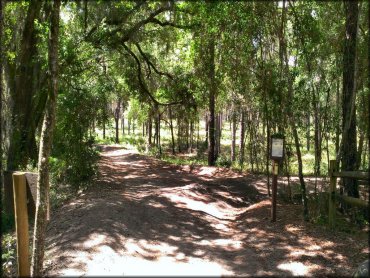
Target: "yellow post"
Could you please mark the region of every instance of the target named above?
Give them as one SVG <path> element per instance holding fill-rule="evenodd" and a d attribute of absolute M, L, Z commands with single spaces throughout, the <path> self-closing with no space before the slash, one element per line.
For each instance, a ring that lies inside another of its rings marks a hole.
<path fill-rule="evenodd" d="M 13 174 L 13 181 L 14 203 L 15 218 L 17 239 L 17 246 L 18 268 L 18 275 L 21 277 L 25 277 L 30 276 L 29 251 L 29 232 L 28 230 L 29 226 L 28 222 L 27 199 L 26 180 L 25 173 L 17 172 Z"/>
<path fill-rule="evenodd" d="M 336 191 L 336 185 L 337 177 L 333 176 L 333 174 L 336 170 L 336 160 L 330 160 L 329 171 L 330 180 L 329 191 L 329 216 L 328 214 L 329 226 L 332 228 L 336 227 L 335 226 L 335 220 L 336 206 L 335 201 L 336 195 L 335 197 Z"/>

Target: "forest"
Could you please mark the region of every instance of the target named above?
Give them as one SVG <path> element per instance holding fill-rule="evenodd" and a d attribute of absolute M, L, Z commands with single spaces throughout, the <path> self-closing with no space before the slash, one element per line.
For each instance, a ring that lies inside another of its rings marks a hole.
<path fill-rule="evenodd" d="M 14 276 L 20 271 L 13 204 L 12 173 L 34 173 L 37 177 L 33 185 L 35 204 L 34 216 L 29 210 L 29 261 L 26 266 L 31 276 L 52 275 L 176 275 L 184 269 L 184 275 L 245 275 L 350 275 L 369 254 L 368 238 L 369 226 L 370 114 L 370 40 L 370 4 L 366 1 L 175 1 L 150 1 L 146 0 L 94 1 L 13 1 L 1 0 L 0 11 L 0 136 L 2 269 L 5 276 Z M 274 137 L 284 138 L 284 158 L 274 163 L 271 158 L 271 142 Z M 278 175 L 277 196 L 278 222 L 269 221 L 274 175 Z M 108 259 L 123 268 L 106 270 L 93 268 Z M 308 245 L 319 246 L 314 255 L 292 255 L 287 248 L 304 250 L 302 254 L 313 252 Z M 143 250 L 139 258 L 132 255 L 128 244 L 118 243 L 121 239 Z M 275 262 L 264 265 L 261 258 L 267 255 L 257 248 L 276 250 L 266 258 Z M 80 244 L 92 259 L 72 252 Z M 305 243 L 292 241 L 293 236 L 311 238 Z M 103 245 L 110 248 L 107 254 L 96 251 Z M 193 274 L 186 263 L 200 267 Z M 218 237 L 230 242 L 228 246 L 214 239 Z M 115 209 L 130 210 L 115 214 Z M 265 243 L 266 234 L 272 241 Z"/>

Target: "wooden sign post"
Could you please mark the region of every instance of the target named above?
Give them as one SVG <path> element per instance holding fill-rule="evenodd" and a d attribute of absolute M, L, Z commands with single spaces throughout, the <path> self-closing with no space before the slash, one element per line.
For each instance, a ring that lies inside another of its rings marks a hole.
<path fill-rule="evenodd" d="M 270 157 L 273 161 L 272 168 L 273 173 L 272 188 L 272 195 L 271 216 L 271 221 L 274 222 L 276 221 L 276 215 L 277 193 L 277 188 L 278 166 L 278 162 L 282 160 L 283 160 L 284 154 L 284 136 L 276 134 L 271 136 L 271 142 Z"/>
<path fill-rule="evenodd" d="M 29 251 L 28 217 L 27 204 L 26 178 L 24 173 L 20 172 L 14 172 L 13 175 L 14 204 L 15 219 L 17 239 L 17 247 L 18 269 L 18 277 L 26 277 L 30 276 Z"/>

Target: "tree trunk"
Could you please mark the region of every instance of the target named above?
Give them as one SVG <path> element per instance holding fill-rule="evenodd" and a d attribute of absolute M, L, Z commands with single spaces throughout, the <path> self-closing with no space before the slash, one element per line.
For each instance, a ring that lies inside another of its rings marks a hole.
<path fill-rule="evenodd" d="M 345 25 L 346 29 L 346 33 L 344 41 L 343 64 L 343 84 L 342 107 L 342 114 L 343 118 L 342 127 L 342 137 L 341 152 L 342 170 L 345 171 L 352 171 L 356 170 L 357 162 L 356 163 L 357 149 L 356 116 L 356 103 L 355 105 L 356 95 L 355 75 L 356 67 L 356 47 L 359 9 L 358 6 L 358 1 L 352 0 L 354 1 L 345 1 L 344 4 L 346 17 L 346 21 Z M 343 182 L 344 188 L 348 195 L 352 197 L 359 197 L 358 186 L 357 180 L 353 179 L 343 178 Z"/>
<path fill-rule="evenodd" d="M 177 139 L 178 147 L 178 151 L 180 154 L 182 149 L 181 146 L 181 120 L 178 116 L 177 121 Z"/>
<path fill-rule="evenodd" d="M 365 138 L 365 134 L 364 132 L 360 132 L 360 134 L 358 148 L 357 156 L 356 161 L 357 162 L 356 169 L 360 169 L 359 168 L 361 164 L 362 153 L 364 148 Z"/>
<path fill-rule="evenodd" d="M 157 118 L 158 124 L 157 143 L 159 151 L 159 154 L 162 154 L 161 143 L 161 134 L 160 130 L 161 126 L 160 128 L 161 120 L 161 115 L 159 109 L 158 110 L 158 120 Z"/>
<path fill-rule="evenodd" d="M 170 129 L 171 134 L 172 150 L 172 154 L 175 155 L 175 142 L 173 128 L 172 110 L 171 106 L 170 105 L 169 108 L 169 113 Z"/>
<path fill-rule="evenodd" d="M 115 122 L 115 143 L 118 144 L 119 142 L 119 121 L 120 115 L 121 101 L 122 100 L 118 99 L 117 104 L 115 110 L 114 116 Z"/>
<path fill-rule="evenodd" d="M 105 120 L 104 118 L 103 121 L 103 139 L 107 138 L 106 137 L 106 128 L 105 123 L 106 125 Z"/>
<path fill-rule="evenodd" d="M 200 120 L 198 117 L 197 124 L 197 138 L 196 147 L 198 151 L 199 148 L 200 134 Z"/>
<path fill-rule="evenodd" d="M 152 144 L 152 120 L 151 116 L 149 116 L 148 123 L 148 143 L 150 147 Z"/>
<path fill-rule="evenodd" d="M 223 125 L 222 118 L 222 113 L 219 113 L 218 120 L 218 128 L 217 126 L 218 132 L 218 138 L 217 143 L 218 141 L 217 149 L 218 147 L 216 158 L 221 154 L 221 146 L 222 130 L 222 123 Z"/>
<path fill-rule="evenodd" d="M 193 138 L 194 136 L 194 122 L 191 118 L 190 125 L 190 152 L 192 153 L 194 146 Z"/>
<path fill-rule="evenodd" d="M 307 117 L 306 120 L 307 124 L 306 135 L 306 147 L 307 151 L 310 151 L 310 115 L 309 111 L 307 111 L 306 116 Z"/>
<path fill-rule="evenodd" d="M 236 159 L 236 124 L 237 121 L 235 108 L 233 104 L 231 120 L 232 137 L 231 144 L 231 160 L 233 163 Z"/>
<path fill-rule="evenodd" d="M 340 122 L 338 119 L 335 128 L 336 135 L 335 138 L 335 152 L 337 156 L 339 155 L 340 143 Z M 340 104 L 340 81 L 338 77 L 336 85 L 336 106 L 339 110 Z M 336 169 L 339 169 L 339 164 L 337 166 L 338 168 Z M 338 164 L 338 161 L 337 162 Z"/>
<path fill-rule="evenodd" d="M 209 123 L 208 114 L 206 114 L 205 117 L 205 131 L 206 133 L 205 142 L 208 149 L 209 144 L 209 140 L 208 136 L 209 132 Z"/>
<path fill-rule="evenodd" d="M 303 207 L 304 211 L 303 212 L 305 222 L 309 220 L 308 203 L 306 192 L 306 187 L 303 174 L 303 169 L 302 158 L 298 133 L 295 123 L 294 117 L 291 114 L 291 123 L 296 150 L 298 162 L 298 170 L 299 178 L 301 186 L 301 191 Z"/>
<path fill-rule="evenodd" d="M 209 77 L 208 75 L 209 83 L 209 113 L 210 111 L 208 128 L 209 130 L 209 140 L 208 161 L 208 165 L 211 166 L 215 165 L 215 138 L 215 101 L 216 95 L 215 72 L 215 43 L 214 38 L 211 38 L 208 46 L 209 56 Z"/>
<path fill-rule="evenodd" d="M 239 163 L 242 168 L 243 166 L 244 160 L 245 142 L 245 113 L 243 109 L 241 109 L 240 127 L 240 136 L 239 153 Z"/>
<path fill-rule="evenodd" d="M 315 195 L 317 192 L 317 178 L 320 174 L 320 167 L 322 155 L 321 146 L 322 141 L 321 136 L 321 125 L 320 127 L 321 117 L 319 104 L 319 100 L 317 95 L 317 91 L 313 90 L 313 98 L 314 120 L 314 153 L 315 161 L 314 159 L 314 164 L 315 184 L 314 189 Z"/>
<path fill-rule="evenodd" d="M 214 157 L 215 157 L 214 159 L 216 162 L 219 154 L 219 114 L 216 114 L 215 117 L 215 150 Z"/>
<path fill-rule="evenodd" d="M 56 101 L 58 90 L 58 48 L 59 26 L 59 22 L 60 0 L 55 0 L 53 6 L 51 17 L 49 48 L 49 66 L 51 86 L 43 122 L 40 144 L 38 167 L 37 194 L 36 213 L 35 220 L 31 270 L 31 276 L 38 277 L 42 275 L 44 255 L 45 233 L 47 217 L 47 207 L 49 199 L 49 169 L 48 160 L 50 155 L 51 149 L 54 125 L 55 125 Z"/>
<path fill-rule="evenodd" d="M 121 121 L 122 129 L 122 135 L 125 135 L 125 127 L 124 118 L 124 114 L 123 116 L 124 109 L 123 109 Z"/>
<path fill-rule="evenodd" d="M 270 155 L 270 140 L 271 132 L 270 127 L 268 119 L 266 125 L 267 130 L 267 134 L 266 155 L 266 166 L 267 182 L 268 196 L 271 196 L 270 183 L 270 171 L 269 167 Z"/>
<path fill-rule="evenodd" d="M 29 144 L 30 138 L 35 136 L 36 127 L 35 116 L 31 114 L 33 101 L 35 95 L 34 84 L 36 78 L 34 75 L 34 60 L 37 53 L 37 38 L 35 28 L 35 21 L 39 19 L 42 1 L 31 1 L 28 8 L 21 40 L 19 53 L 17 59 L 17 65 L 14 82 L 15 86 L 13 92 L 11 92 L 13 101 L 12 110 L 12 127 L 10 137 L 7 165 L 7 170 L 16 170 L 19 166 L 24 167 L 26 166 L 35 146 L 35 144 Z"/>
<path fill-rule="evenodd" d="M 0 187 L 3 188 L 3 169 L 2 165 L 3 153 L 3 130 L 2 132 L 3 124 L 3 117 L 2 104 L 3 98 L 2 100 L 3 92 L 3 64 L 5 59 L 2 57 L 4 57 L 3 50 L 3 20 L 3 13 L 4 1 L 0 0 Z"/>

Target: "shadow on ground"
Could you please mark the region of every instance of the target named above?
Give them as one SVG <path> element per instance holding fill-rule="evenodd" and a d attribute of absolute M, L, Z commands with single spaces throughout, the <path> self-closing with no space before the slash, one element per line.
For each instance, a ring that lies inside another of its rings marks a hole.
<path fill-rule="evenodd" d="M 48 229 L 47 245 L 48 275 L 182 275 L 194 274 L 203 275 L 276 275 L 280 276 L 303 275 L 347 275 L 352 272 L 354 263 L 360 262 L 364 255 L 349 257 L 343 252 L 350 243 L 348 238 L 341 239 L 338 235 L 319 232 L 296 220 L 293 225 L 290 220 L 300 218 L 299 210 L 296 206 L 280 205 L 278 222 L 272 224 L 269 220 L 269 201 L 251 184 L 252 180 L 244 178 L 206 180 L 199 176 L 184 172 L 180 168 L 142 155 L 129 153 L 117 147 L 104 147 L 100 167 L 100 175 L 93 186 L 85 193 L 53 213 Z M 359 251 L 363 246 L 357 242 Z"/>

